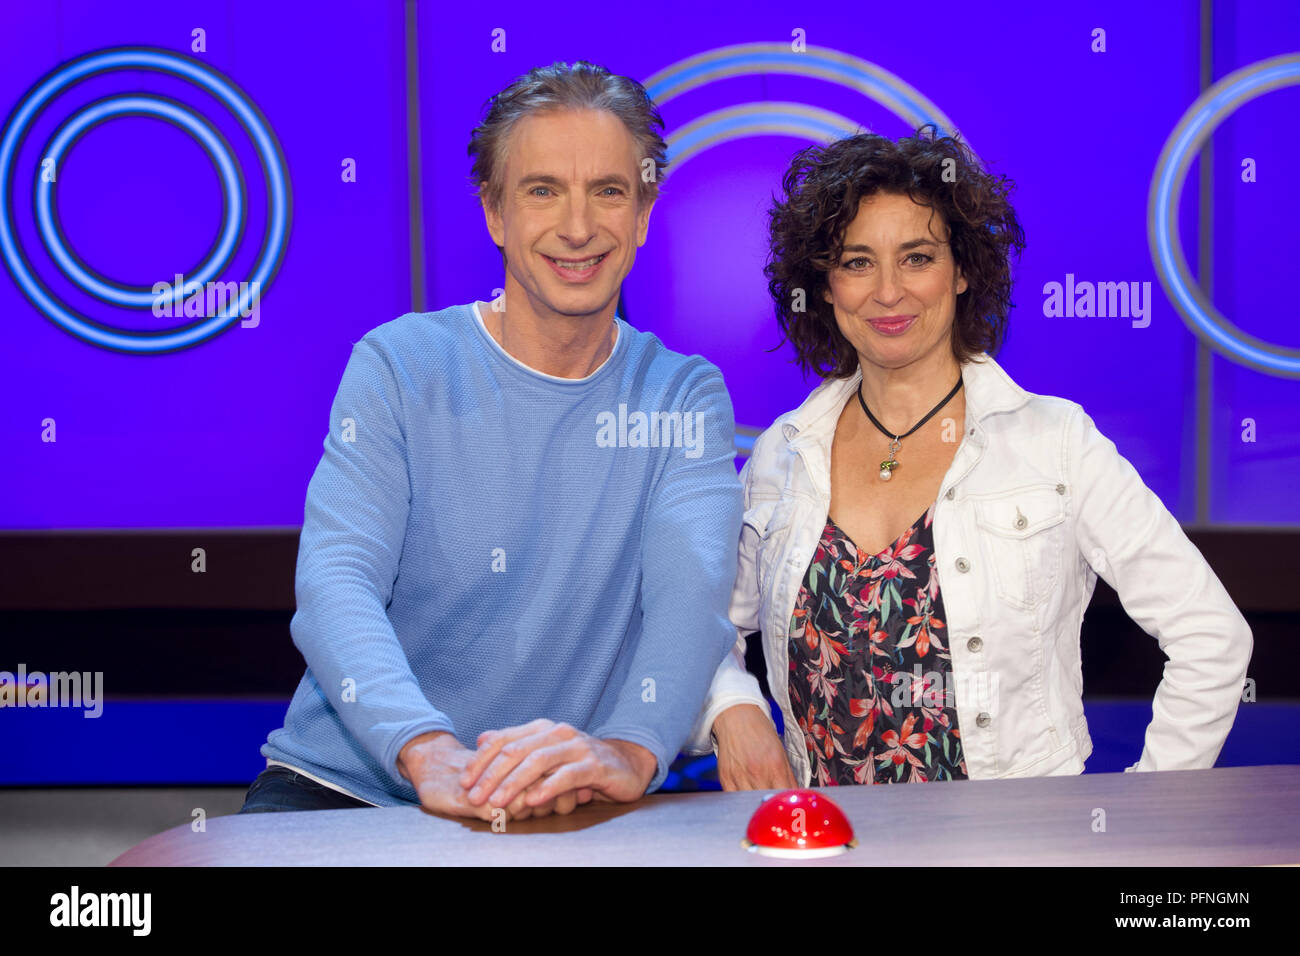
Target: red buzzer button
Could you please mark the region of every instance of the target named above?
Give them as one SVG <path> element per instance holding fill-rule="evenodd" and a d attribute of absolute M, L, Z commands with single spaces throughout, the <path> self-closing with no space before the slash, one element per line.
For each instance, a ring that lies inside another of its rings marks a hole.
<path fill-rule="evenodd" d="M 841 809 L 827 797 L 814 790 L 796 789 L 781 792 L 765 798 L 751 818 L 743 845 L 752 851 L 766 855 L 795 858 L 806 858 L 835 855 L 856 845 L 852 828 Z"/>

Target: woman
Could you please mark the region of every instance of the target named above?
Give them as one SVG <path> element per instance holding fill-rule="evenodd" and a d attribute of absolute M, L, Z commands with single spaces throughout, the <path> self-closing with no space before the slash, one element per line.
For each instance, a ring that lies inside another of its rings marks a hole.
<path fill-rule="evenodd" d="M 1004 335 L 1011 291 L 1010 252 L 1023 249 L 1023 232 L 1007 197 L 1011 184 L 986 172 L 965 146 L 926 127 L 902 141 L 864 134 L 799 153 L 783 180 L 784 196 L 770 212 L 771 256 L 766 271 L 781 327 L 803 368 L 825 379 L 799 408 L 781 417 L 758 439 L 742 475 L 746 508 L 731 615 L 739 636 L 734 652 L 718 669 L 693 737 L 694 750 L 706 750 L 712 732 L 725 789 L 995 778 L 1081 772 L 1092 747 L 1082 705 L 1079 627 L 1098 575 L 1117 590 L 1125 608 L 1169 656 L 1140 759 L 1128 771 L 1212 767 L 1232 723 L 1253 644 L 1247 623 L 1179 524 L 1075 402 L 1025 392 L 992 359 Z M 784 715 L 784 748 L 754 678 L 744 670 L 744 635 L 761 630 L 771 690 Z"/>

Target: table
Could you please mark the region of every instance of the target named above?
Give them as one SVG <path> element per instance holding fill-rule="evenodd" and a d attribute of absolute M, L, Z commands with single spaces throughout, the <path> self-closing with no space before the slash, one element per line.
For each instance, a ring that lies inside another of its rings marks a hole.
<path fill-rule="evenodd" d="M 1300 767 L 1287 765 L 1144 773 L 1093 774 L 980 781 L 823 788 L 848 816 L 858 838 L 858 847 L 837 857 L 792 862 L 749 853 L 740 846 L 748 820 L 765 792 L 654 794 L 630 804 L 588 804 L 568 816 L 509 822 L 504 832 L 494 832 L 487 822 L 434 815 L 412 807 L 253 814 L 210 818 L 202 834 L 183 824 L 145 840 L 114 860 L 111 866 L 391 865 L 578 865 L 839 866 L 922 865 L 1215 866 L 1300 864 Z M 1093 832 L 1097 809 L 1105 812 L 1105 832 Z"/>

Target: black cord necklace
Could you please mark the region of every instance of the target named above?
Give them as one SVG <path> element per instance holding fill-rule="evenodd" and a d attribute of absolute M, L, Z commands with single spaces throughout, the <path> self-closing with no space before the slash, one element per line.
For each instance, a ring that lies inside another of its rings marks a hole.
<path fill-rule="evenodd" d="M 920 428 L 953 398 L 963 385 L 963 380 L 959 373 L 958 381 L 946 396 L 910 430 L 900 435 L 894 435 L 884 428 L 867 407 L 862 394 L 861 381 L 856 392 L 859 402 L 866 416 L 877 429 L 890 439 L 889 457 L 880 464 L 879 479 L 889 481 L 893 471 L 899 464 L 895 457 L 901 446 L 901 439 L 909 436 Z"/>

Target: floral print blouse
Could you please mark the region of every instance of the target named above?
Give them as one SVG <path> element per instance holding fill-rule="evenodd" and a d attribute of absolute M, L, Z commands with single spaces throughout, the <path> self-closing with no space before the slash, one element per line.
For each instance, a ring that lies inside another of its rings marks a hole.
<path fill-rule="evenodd" d="M 861 554 L 851 540 L 828 518 L 796 603 L 789 634 L 789 691 L 791 707 L 805 740 L 815 786 L 967 779 L 957 714 L 933 542 L 933 506 L 887 548 L 877 554 Z"/>

